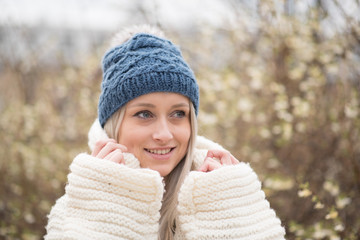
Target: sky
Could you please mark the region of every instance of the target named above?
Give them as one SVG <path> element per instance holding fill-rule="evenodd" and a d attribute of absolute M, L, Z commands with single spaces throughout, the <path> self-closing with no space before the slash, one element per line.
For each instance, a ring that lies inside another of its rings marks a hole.
<path fill-rule="evenodd" d="M 0 0 L 0 24 L 10 25 L 15 24 L 26 25 L 30 25 L 44 24 L 51 27 L 55 27 L 78 29 L 95 29 L 109 31 L 113 31 L 130 25 L 147 23 L 152 24 L 161 23 L 162 29 L 181 29 L 190 28 L 193 26 L 208 26 L 223 27 L 233 23 L 239 24 L 239 15 L 235 16 L 240 13 L 241 23 L 252 29 L 256 23 L 256 13 L 250 9 L 255 9 L 259 0 L 153 0 Z M 330 16 L 322 22 L 323 29 L 329 37 L 346 26 L 346 22 L 342 15 L 334 4 L 334 0 L 323 1 L 327 4 L 329 10 Z M 359 21 L 360 15 L 360 10 L 358 0 L 337 0 L 345 12 Z M 291 9 L 299 14 L 306 14 L 309 6 L 316 4 L 317 0 L 287 0 Z M 231 2 L 243 3 L 244 5 L 231 10 Z M 145 13 L 144 15 L 139 9 L 133 8 L 141 6 Z M 279 0 L 280 10 L 284 2 Z"/>
<path fill-rule="evenodd" d="M 152 24 L 159 22 L 165 27 L 176 28 L 180 28 L 200 23 L 205 23 L 208 25 L 223 26 L 224 21 L 228 23 L 235 19 L 235 11 L 229 8 L 231 0 L 131 0 L 0 0 L 0 24 L 10 24 L 33 25 L 40 23 L 55 27 L 82 29 L 98 29 L 111 31 L 130 24 L 138 24 L 146 22 Z M 328 4 L 332 21 L 324 22 L 326 27 L 330 29 L 336 27 L 342 28 L 346 22 L 338 16 L 340 15 L 333 3 L 333 0 L 329 0 L 324 2 Z M 360 9 L 355 0 L 340 0 L 339 3 L 347 13 L 360 19 Z M 307 11 L 307 6 L 315 4 L 316 0 L 288 0 L 291 7 L 299 13 Z M 148 12 L 149 19 L 139 19 L 140 15 L 134 16 L 134 5 L 139 5 Z M 255 8 L 258 0 L 239 0 L 234 2 L 241 2 L 249 9 Z M 252 22 L 246 20 L 246 14 L 241 14 L 242 21 Z"/>
<path fill-rule="evenodd" d="M 32 25 L 39 23 L 45 23 L 51 26 L 58 26 L 72 28 L 90 28 L 111 30 L 124 23 L 134 21 L 133 16 L 129 15 L 131 8 L 136 3 L 141 3 L 144 8 L 148 11 L 155 12 L 157 17 L 160 21 L 175 27 L 180 27 L 194 21 L 205 21 L 210 24 L 219 24 L 220 16 L 226 16 L 227 10 L 220 0 L 208 0 L 204 1 L 200 0 L 152 0 L 154 1 L 128 0 L 0 0 L 0 6 L 1 10 L 0 19 L 0 23 L 4 23 Z"/>
<path fill-rule="evenodd" d="M 1 3 L 2 7 L 1 21 L 28 25 L 35 25 L 38 23 L 45 22 L 51 26 L 58 26 L 81 27 L 87 25 L 91 25 L 95 27 L 108 21 L 121 20 L 121 16 L 115 14 L 114 8 L 110 8 L 110 1 L 104 1 L 104 5 L 99 3 L 101 2 L 92 0 L 88 1 L 77 0 L 75 1 L 67 0 L 62 1 L 54 0 L 15 0 L 11 1 L 9 0 L 2 0 Z"/>
<path fill-rule="evenodd" d="M 85 59 L 88 52 L 96 41 L 104 41 L 99 36 L 105 36 L 109 33 L 113 33 L 124 27 L 128 27 L 137 24 L 152 24 L 161 23 L 161 28 L 165 30 L 172 30 L 182 33 L 195 26 L 202 26 L 201 22 L 206 22 L 206 25 L 222 25 L 222 21 L 229 15 L 229 9 L 223 4 L 224 0 L 107 0 L 0 0 L 0 26 L 4 26 L 3 32 L 5 36 L 1 36 L 0 47 L 1 54 L 15 62 L 20 60 L 33 51 L 37 52 L 41 61 L 51 63 L 48 59 L 56 59 L 52 56 L 62 45 L 67 46 L 62 51 L 64 59 L 69 62 L 81 64 L 80 59 Z M 36 32 L 23 33 L 23 26 L 36 26 Z M 86 35 L 83 31 L 63 31 L 72 29 L 89 30 Z M 145 14 L 138 9 L 139 6 L 145 10 Z M 47 46 L 46 51 L 42 50 L 42 46 Z M 70 36 L 64 32 L 71 32 Z M 43 27 L 44 31 L 39 31 Z M 97 34 L 98 29 L 101 33 Z"/>

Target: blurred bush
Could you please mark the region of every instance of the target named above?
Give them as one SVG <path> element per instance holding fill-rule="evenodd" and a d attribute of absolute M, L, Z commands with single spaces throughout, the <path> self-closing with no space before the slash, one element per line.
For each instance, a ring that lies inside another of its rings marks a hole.
<path fill-rule="evenodd" d="M 262 1 L 258 8 L 256 22 L 250 27 L 240 16 L 232 29 L 213 29 L 205 28 L 195 39 L 201 39 L 201 43 L 194 54 L 198 60 L 197 73 L 201 88 L 202 113 L 200 115 L 200 133 L 222 143 L 241 160 L 250 162 L 260 175 L 268 198 L 287 228 L 287 239 L 360 239 L 360 217 L 357 210 L 360 206 L 360 120 L 359 115 L 360 105 L 360 28 L 359 21 L 346 15 L 346 27 L 330 33 L 322 25 L 327 13 L 321 6 L 315 6 L 303 15 L 268 10 L 277 8 L 273 1 Z"/>
<path fill-rule="evenodd" d="M 4 58 L 4 54 L 1 55 L 0 90 L 0 137 L 2 141 L 0 152 L 1 159 L 0 164 L 0 239 L 40 239 L 45 233 L 45 226 L 47 222 L 47 214 L 57 198 L 63 194 L 69 165 L 74 156 L 81 152 L 87 151 L 87 130 L 96 117 L 97 113 L 97 105 L 101 74 L 99 67 L 99 56 L 96 56 L 96 49 L 85 57 L 81 67 L 70 64 L 64 56 L 61 45 L 56 41 L 58 48 L 55 59 L 50 57 L 51 63 L 42 57 L 44 53 L 49 54 L 54 43 L 51 35 L 48 41 L 42 42 L 38 48 L 33 46 L 33 42 L 23 42 L 23 45 L 12 44 L 2 45 L 2 52 L 9 51 L 11 57 Z M 39 33 L 39 29 L 28 29 L 23 27 L 9 28 L 1 28 L 3 36 L 15 35 L 21 39 L 26 39 L 29 31 Z M 25 49 L 22 54 L 16 53 L 17 47 Z"/>
<path fill-rule="evenodd" d="M 357 211 L 360 207 L 360 122 L 359 118 L 360 104 L 359 88 L 360 34 L 359 22 L 341 10 L 347 25 L 329 33 L 323 25 L 328 15 L 327 9 L 320 5 L 314 5 L 302 14 L 276 10 L 280 7 L 272 1 L 261 1 L 253 12 L 239 12 L 227 28 L 203 26 L 187 35 L 167 31 L 172 39 L 182 47 L 184 55 L 194 69 L 201 88 L 200 134 L 220 142 L 239 159 L 251 163 L 261 179 L 268 198 L 287 229 L 287 239 L 359 239 L 360 221 Z M 0 137 L 2 141 L 0 149 L 0 239 L 41 239 L 45 233 L 46 217 L 56 199 L 63 194 L 69 165 L 75 155 L 87 150 L 87 132 L 97 113 L 97 105 L 101 76 L 99 64 L 105 46 L 97 43 L 79 61 L 66 55 L 60 48 L 52 54 L 52 64 L 48 64 L 38 47 L 18 58 L 1 57 L 0 80 Z M 54 49 L 54 41 L 40 43 L 41 49 Z M 229 1 L 235 14 L 242 7 L 235 1 Z M 243 20 L 245 14 L 254 15 L 251 23 Z M 27 28 L 11 29 L 27 35 Z M 3 47 L 2 52 L 10 50 Z"/>

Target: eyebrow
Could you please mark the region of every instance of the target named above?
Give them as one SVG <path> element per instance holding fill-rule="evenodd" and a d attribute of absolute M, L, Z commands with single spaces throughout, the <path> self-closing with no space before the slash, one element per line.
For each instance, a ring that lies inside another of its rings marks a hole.
<path fill-rule="evenodd" d="M 156 108 L 156 106 L 150 103 L 138 103 L 136 104 L 134 104 L 127 107 L 131 108 L 138 107 L 143 107 Z M 184 107 L 189 107 L 189 104 L 187 103 L 178 103 L 180 104 L 176 104 L 170 107 L 173 109 L 173 108 Z"/>
<path fill-rule="evenodd" d="M 133 104 L 128 106 L 128 108 L 139 107 L 146 107 L 155 108 L 155 105 L 148 103 L 136 103 L 138 104 Z"/>
<path fill-rule="evenodd" d="M 171 107 L 172 108 L 185 107 L 189 107 L 189 103 L 178 103 L 180 104 L 176 104 Z"/>

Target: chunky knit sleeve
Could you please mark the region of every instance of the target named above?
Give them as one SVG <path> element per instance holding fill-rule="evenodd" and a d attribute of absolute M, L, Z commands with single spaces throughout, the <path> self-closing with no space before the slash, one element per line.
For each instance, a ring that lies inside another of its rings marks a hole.
<path fill-rule="evenodd" d="M 267 240 L 284 239 L 285 232 L 280 221 L 276 216 L 275 212 L 270 208 L 269 203 L 265 198 L 265 194 L 261 189 L 261 185 L 256 175 L 250 167 L 250 166 L 244 163 L 233 166 L 226 166 L 208 173 L 193 171 L 189 175 L 185 180 L 179 194 L 179 203 L 178 207 L 179 215 L 178 220 L 181 233 L 187 240 L 198 239 L 231 239 L 254 240 Z"/>
<path fill-rule="evenodd" d="M 124 165 L 114 163 L 110 161 L 92 157 L 87 154 L 80 154 L 74 160 L 70 167 L 71 172 L 68 176 L 68 183 L 65 189 L 66 193 L 63 197 L 59 199 L 51 211 L 47 228 L 46 240 L 55 239 L 157 239 L 158 229 L 158 223 L 160 216 L 159 211 L 161 207 L 161 201 L 163 193 L 163 186 L 162 179 L 158 172 L 147 169 L 134 169 Z"/>

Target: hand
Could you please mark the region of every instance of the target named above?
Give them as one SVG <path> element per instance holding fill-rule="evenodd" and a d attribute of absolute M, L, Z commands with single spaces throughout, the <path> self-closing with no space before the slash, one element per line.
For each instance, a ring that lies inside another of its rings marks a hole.
<path fill-rule="evenodd" d="M 116 140 L 112 139 L 109 139 L 105 140 L 101 140 L 97 142 L 96 143 L 91 155 L 95 157 L 112 161 L 118 163 L 125 163 L 123 152 L 126 152 L 127 150 L 126 146 L 117 143 Z"/>
<path fill-rule="evenodd" d="M 199 170 L 199 171 L 206 172 L 210 172 L 221 167 L 225 165 L 234 165 L 239 163 L 239 161 L 233 156 L 228 152 L 223 150 L 209 150 L 203 164 L 201 166 Z M 219 160 L 214 160 L 217 159 Z"/>

